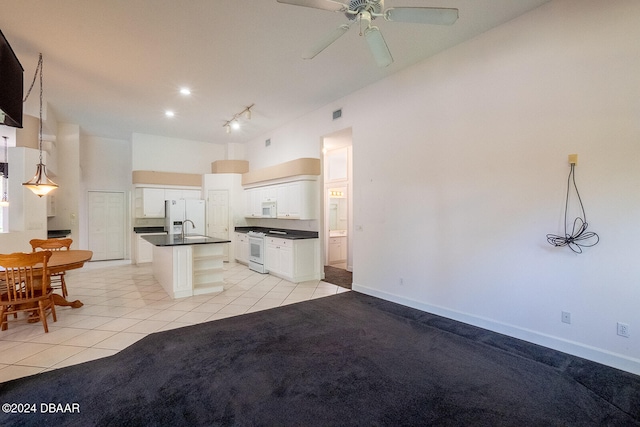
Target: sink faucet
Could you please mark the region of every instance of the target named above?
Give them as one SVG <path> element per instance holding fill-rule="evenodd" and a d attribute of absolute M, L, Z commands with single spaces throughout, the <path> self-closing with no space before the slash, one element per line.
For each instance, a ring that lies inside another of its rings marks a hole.
<path fill-rule="evenodd" d="M 192 224 L 192 228 L 195 228 L 195 224 L 191 220 L 187 219 L 182 222 L 182 231 L 181 236 L 184 241 L 185 233 L 185 224 L 188 222 Z"/>

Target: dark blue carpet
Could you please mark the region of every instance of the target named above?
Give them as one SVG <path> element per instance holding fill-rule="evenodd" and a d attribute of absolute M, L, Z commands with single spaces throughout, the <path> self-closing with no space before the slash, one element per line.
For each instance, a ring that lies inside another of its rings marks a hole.
<path fill-rule="evenodd" d="M 1 403 L 78 403 L 80 413 L 0 414 L 0 426 L 79 426 L 411 426 L 420 425 L 459 426 L 640 426 L 640 377 L 568 355 L 358 293 L 347 293 L 165 332 L 153 334 L 111 357 L 0 384 Z"/>

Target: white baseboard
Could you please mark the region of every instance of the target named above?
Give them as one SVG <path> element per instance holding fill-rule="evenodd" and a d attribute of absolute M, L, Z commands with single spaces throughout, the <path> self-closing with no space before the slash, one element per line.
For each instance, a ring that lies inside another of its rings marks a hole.
<path fill-rule="evenodd" d="M 353 283 L 351 288 L 355 291 L 430 313 L 502 334 L 589 360 L 634 374 L 640 375 L 640 359 L 636 359 L 602 349 L 567 340 L 528 329 L 521 328 L 493 320 L 464 313 L 437 306 L 427 304 Z"/>

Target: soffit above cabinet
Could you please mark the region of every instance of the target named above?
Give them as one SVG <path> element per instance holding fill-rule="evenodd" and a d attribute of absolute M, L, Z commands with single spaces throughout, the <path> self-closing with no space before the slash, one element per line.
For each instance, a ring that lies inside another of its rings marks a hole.
<path fill-rule="evenodd" d="M 178 173 L 168 172 L 146 171 L 138 170 L 132 172 L 132 184 L 143 184 L 166 185 L 202 187 L 202 174 L 196 174 Z"/>
<path fill-rule="evenodd" d="M 301 158 L 273 166 L 252 171 L 242 174 L 242 185 L 245 186 L 262 182 L 276 180 L 295 176 L 308 175 L 320 175 L 321 171 L 320 159 L 312 158 Z"/>
<path fill-rule="evenodd" d="M 242 174 L 249 171 L 249 162 L 244 160 L 220 160 L 212 162 L 211 167 L 211 171 L 213 174 L 236 173 Z"/>

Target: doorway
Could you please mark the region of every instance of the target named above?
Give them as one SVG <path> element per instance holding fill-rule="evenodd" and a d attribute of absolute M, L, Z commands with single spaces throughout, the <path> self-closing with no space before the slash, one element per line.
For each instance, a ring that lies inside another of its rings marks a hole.
<path fill-rule="evenodd" d="M 322 149 L 323 155 L 323 221 L 324 225 L 323 230 L 324 253 L 325 275 L 327 270 L 338 269 L 348 272 L 352 271 L 352 188 L 352 133 L 350 128 L 323 137 Z"/>
<path fill-rule="evenodd" d="M 124 259 L 125 225 L 125 198 L 123 192 L 88 191 L 88 244 L 89 250 L 93 251 L 92 261 Z"/>

